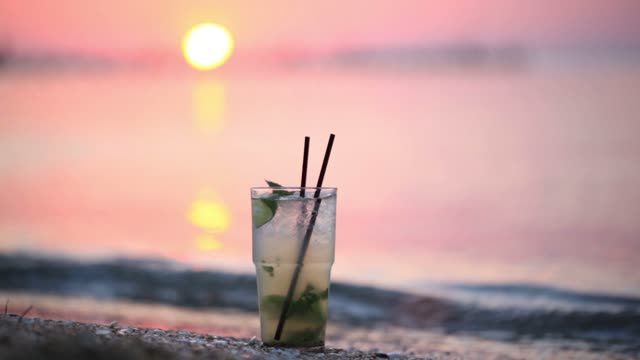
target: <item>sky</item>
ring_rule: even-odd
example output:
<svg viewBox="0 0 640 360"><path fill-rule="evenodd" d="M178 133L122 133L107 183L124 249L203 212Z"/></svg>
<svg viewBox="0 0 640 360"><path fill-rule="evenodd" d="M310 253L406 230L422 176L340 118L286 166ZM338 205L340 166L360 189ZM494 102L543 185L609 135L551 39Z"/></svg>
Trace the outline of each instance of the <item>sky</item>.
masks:
<svg viewBox="0 0 640 360"><path fill-rule="evenodd" d="M0 95L0 163L0 250L45 248L50 251L159 256L220 266L250 266L250 219L248 189L266 178L285 184L297 184L301 144L290 141L309 134L313 139L310 169L318 169L328 132L338 135L327 182L340 188L338 274L363 277L366 282L381 280L378 263L393 258L389 278L421 279L426 275L461 279L530 281L640 293L640 280L634 262L640 246L638 171L639 66L626 68L606 63L605 71L528 71L528 67L485 72L470 70L362 72L267 71L241 76L161 76L156 72L65 72L1 73ZM422 46L469 42L536 47L640 45L640 0L473 0L449 1L149 0L0 0L0 52L4 39L12 49L112 55L162 52L180 58L180 42L185 32L202 21L226 25L237 41L231 64L242 55L262 65L265 53L327 52L369 47ZM203 201L225 204L232 218L227 232L212 234L225 246L213 254L199 245L203 230L186 214ZM369 264L369 271L350 271L355 260ZM373 174L375 181L362 181Z"/></svg>
<svg viewBox="0 0 640 360"><path fill-rule="evenodd" d="M96 1L74 0L2 0L0 4L0 44L4 41L17 50L47 49L115 53L119 51L162 50L173 49L190 27L201 22L216 22L228 27L235 38L237 51L302 49L312 51L328 51L356 47L376 47L453 42L516 43L531 46L554 46L572 44L622 45L640 42L640 0L576 0L542 1L535 0L437 1L405 0L401 1L337 0L315 1L282 0L274 1L250 0L194 0L188 1L166 0L126 0Z"/></svg>

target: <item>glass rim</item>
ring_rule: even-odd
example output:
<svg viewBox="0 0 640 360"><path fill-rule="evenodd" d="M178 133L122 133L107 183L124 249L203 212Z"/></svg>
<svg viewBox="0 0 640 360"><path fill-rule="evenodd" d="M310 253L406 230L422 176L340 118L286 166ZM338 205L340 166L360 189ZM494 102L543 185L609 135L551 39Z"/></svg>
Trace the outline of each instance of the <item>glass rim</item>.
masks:
<svg viewBox="0 0 640 360"><path fill-rule="evenodd" d="M260 186L258 187L251 187L250 190L298 190L302 189L309 190L307 189L333 190L337 190L337 187L327 187L307 186L303 187L299 186L285 186L276 188L265 186Z"/></svg>

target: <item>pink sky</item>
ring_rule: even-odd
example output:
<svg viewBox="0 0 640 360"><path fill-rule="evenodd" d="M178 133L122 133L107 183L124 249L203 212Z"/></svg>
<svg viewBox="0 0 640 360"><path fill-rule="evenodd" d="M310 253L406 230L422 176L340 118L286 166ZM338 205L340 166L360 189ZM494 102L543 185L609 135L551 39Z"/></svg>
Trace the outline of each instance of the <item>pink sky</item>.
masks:
<svg viewBox="0 0 640 360"><path fill-rule="evenodd" d="M8 38L15 49L41 47L85 51L141 50L145 49L164 50L176 47L185 31L194 24L207 21L218 22L228 27L236 38L238 50L252 50L269 48L325 50L353 46L382 46L392 44L438 43L455 41L520 42L541 46L570 43L628 43L640 39L640 0L571 0L549 1L524 0L450 1L372 1L366 0L344 1L303 1L221 0L215 1L137 0L88 1L82 0L11 0L0 2L0 42Z"/></svg>

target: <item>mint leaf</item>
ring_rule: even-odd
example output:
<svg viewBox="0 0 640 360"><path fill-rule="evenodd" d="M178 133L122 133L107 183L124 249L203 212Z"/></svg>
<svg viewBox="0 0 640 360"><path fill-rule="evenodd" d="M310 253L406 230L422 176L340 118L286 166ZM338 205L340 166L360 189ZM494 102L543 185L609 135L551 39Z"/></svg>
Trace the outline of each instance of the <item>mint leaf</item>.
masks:
<svg viewBox="0 0 640 360"><path fill-rule="evenodd" d="M308 284L303 292L298 299L292 301L289 307L286 318L309 322L324 327L327 317L321 301L327 299L323 297L325 293L328 297L328 289L319 293L312 284ZM284 303L285 297L280 295L268 295L261 298L261 311L269 318L274 319L278 319Z"/></svg>
<svg viewBox="0 0 640 360"><path fill-rule="evenodd" d="M274 188L282 188L283 186L275 182L267 180L265 180L269 187Z"/></svg>
<svg viewBox="0 0 640 360"><path fill-rule="evenodd" d="M263 265L262 267L264 271L266 271L272 277L274 277L274 267L272 266Z"/></svg>
<svg viewBox="0 0 640 360"><path fill-rule="evenodd" d="M260 310L262 315L270 319L278 319L284 303L285 297L280 295L268 295L262 297L260 303Z"/></svg>
<svg viewBox="0 0 640 360"><path fill-rule="evenodd" d="M328 288L326 289L319 294L320 298L321 299L323 300L328 299L329 290Z"/></svg>
<svg viewBox="0 0 640 360"><path fill-rule="evenodd" d="M319 301L320 299L320 294L315 291L315 287L311 284L307 284L307 286L303 292L298 300L300 303L305 305L310 306Z"/></svg>
<svg viewBox="0 0 640 360"><path fill-rule="evenodd" d="M325 326L319 326L314 328L306 328L300 331L288 332L285 336L284 342L290 346L320 346L324 344L324 340Z"/></svg>
<svg viewBox="0 0 640 360"><path fill-rule="evenodd" d="M280 190L273 190L272 194L275 195L282 196L286 196L291 195L294 193L292 191ZM267 183L269 187L276 189L283 188L283 186L275 182L269 181L270 180L265 180Z"/></svg>

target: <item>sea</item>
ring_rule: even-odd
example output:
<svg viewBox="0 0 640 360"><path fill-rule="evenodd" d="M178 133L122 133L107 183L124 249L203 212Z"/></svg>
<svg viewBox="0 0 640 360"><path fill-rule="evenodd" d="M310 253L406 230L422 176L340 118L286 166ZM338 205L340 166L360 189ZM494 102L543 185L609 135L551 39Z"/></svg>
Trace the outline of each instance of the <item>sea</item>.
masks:
<svg viewBox="0 0 640 360"><path fill-rule="evenodd" d="M0 302L8 301L8 311L20 313L31 306L30 315L69 320L108 322L163 328L178 328L243 337L258 336L257 298L251 251L250 188L269 180L294 187L299 184L304 136L311 136L309 178L315 183L329 134L337 135L324 183L338 188L336 261L333 267L327 345L423 355L447 351L471 359L630 359L640 357L640 172L640 61L577 61L573 58L536 57L519 64L339 64L277 67L200 73L186 69L103 66L0 67Z"/></svg>

